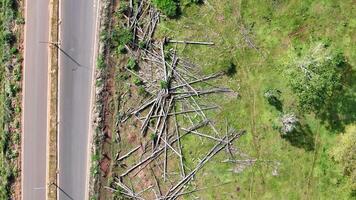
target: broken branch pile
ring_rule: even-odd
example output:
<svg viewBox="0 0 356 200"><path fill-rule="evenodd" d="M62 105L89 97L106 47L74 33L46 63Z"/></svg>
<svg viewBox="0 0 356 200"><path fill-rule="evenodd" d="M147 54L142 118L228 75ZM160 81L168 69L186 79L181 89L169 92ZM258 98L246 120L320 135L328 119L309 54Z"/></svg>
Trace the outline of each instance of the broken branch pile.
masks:
<svg viewBox="0 0 356 200"><path fill-rule="evenodd" d="M181 44L188 45L213 45L213 42L201 42L178 40L174 40L166 38L159 40L153 38L155 30L160 20L160 13L145 0L130 2L129 7L123 15L126 20L124 26L131 31L133 37L131 42L125 45L126 52L139 64L139 69L135 70L127 68L127 72L140 80L140 87L144 88L148 95L142 102L138 101L123 114L124 118L119 122L120 126L131 126L138 123L139 127L135 133L136 143L132 144L134 148L116 156L116 166L122 166L122 170L116 173L113 183L107 189L113 192L118 192L127 197L135 199L176 199L184 195L194 193L185 191L200 169L222 150L227 149L228 155L232 154L230 149L234 142L240 138L245 132L227 128L226 133L222 134L215 124L213 120L209 118L209 112L220 107L205 102L208 95L228 93L236 93L228 88L219 87L212 84L212 80L220 78L225 73L218 73L206 75L201 75L197 66L178 56L177 46ZM194 162L194 166L186 166L183 149L186 147L183 141L188 137L196 137L203 141L209 141L208 145L215 144L203 158L196 158L200 162Z"/></svg>

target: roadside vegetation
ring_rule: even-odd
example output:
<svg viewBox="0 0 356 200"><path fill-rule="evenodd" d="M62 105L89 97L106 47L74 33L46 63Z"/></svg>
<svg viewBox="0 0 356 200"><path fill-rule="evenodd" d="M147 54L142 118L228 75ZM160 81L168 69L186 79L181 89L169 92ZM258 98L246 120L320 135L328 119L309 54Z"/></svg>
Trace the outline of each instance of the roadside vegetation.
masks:
<svg viewBox="0 0 356 200"><path fill-rule="evenodd" d="M21 92L22 70L22 50L21 48L24 19L21 10L22 2L13 0L1 0L0 3L0 75L0 103L1 101L0 110L0 199L10 199L19 198L20 190L20 159L21 121Z"/></svg>
<svg viewBox="0 0 356 200"><path fill-rule="evenodd" d="M90 146L91 147L90 151L89 180L89 196L90 200L95 200L100 199L100 195L98 191L101 189L102 175L101 177L100 169L102 156L105 151L103 150L105 146L105 136L103 132L105 125L105 121L103 121L104 115L104 108L106 101L104 100L106 83L110 74L108 70L107 59L109 51L108 50L110 47L110 37L109 33L110 27L109 18L111 5L109 0L105 0L100 2L99 6L100 6L98 15L100 20L99 33L99 37L98 52L94 52L97 54L96 63L96 68L94 72L95 82L93 87L95 91L94 93L92 113L93 118L91 120L92 130L93 134L92 139Z"/></svg>
<svg viewBox="0 0 356 200"><path fill-rule="evenodd" d="M227 1L212 0L206 1L182 1L156 0L151 1L163 14L153 39L159 41L166 38L184 41L198 41L213 42L214 46L209 47L201 45L178 44L177 54L197 65L204 75L221 72L225 73L222 79L215 80L214 84L223 85L239 93L227 99L217 95L209 96L209 101L221 105L221 110L206 113L219 124L229 124L237 130L243 129L248 132L238 143L240 150L253 158L246 161L222 162L223 155L219 156L202 169L190 187L207 189L185 196L189 199L199 196L203 199L352 199L356 197L355 176L355 158L356 88L355 82L356 58L356 6L351 0L341 1L334 0L316 1L249 1L245 0ZM138 137L140 124L133 124L123 128L120 122L127 117L121 105L130 105L145 98L148 89L134 74L140 72L140 61L124 46L134 43L130 32L123 28L121 14L128 12L128 2L122 1L116 11L113 28L111 59L115 73L111 90L113 94L108 107L112 110L110 131L111 145L107 145L106 156L112 157L112 161L103 184L111 186L117 174L127 167L124 163L116 163L119 153L134 147L132 143ZM188 168L194 167L196 156L208 147L201 145L202 141L191 137L182 139L184 160ZM167 80L159 82L160 89L168 89ZM139 49L146 49L147 42L136 42ZM118 199L123 197L118 189L111 193ZM148 135L153 141L157 139L157 135ZM174 45L169 44L166 49L175 49ZM178 118L183 121L188 119Z"/></svg>

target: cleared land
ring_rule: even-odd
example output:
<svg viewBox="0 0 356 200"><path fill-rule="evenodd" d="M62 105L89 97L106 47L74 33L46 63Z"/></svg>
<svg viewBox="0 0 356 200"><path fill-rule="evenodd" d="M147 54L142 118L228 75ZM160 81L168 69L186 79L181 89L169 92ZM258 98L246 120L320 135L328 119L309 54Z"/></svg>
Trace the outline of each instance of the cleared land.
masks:
<svg viewBox="0 0 356 200"><path fill-rule="evenodd" d="M194 195L206 199L351 199L355 196L352 177L345 174L341 165L333 159L332 153L337 146L343 132L350 126L355 123L356 103L355 81L356 49L354 45L356 41L356 9L353 1L247 1L226 1L210 0L202 4L197 4L181 1L181 16L171 19L162 16L156 33L153 37L155 41L161 41L166 37L182 41L199 41L214 42L214 46L203 46L187 44L167 45L164 49L177 49L177 55L197 65L203 76L227 70L226 63L232 63L237 67L228 75L212 82L216 85L223 85L240 94L227 98L217 95L209 96L205 102L213 102L222 107L218 110L206 114L221 128L227 123L236 130L245 129L248 133L241 138L237 144L241 151L253 158L247 161L223 162L227 157L223 154L219 154L201 170L188 188L206 188L184 197L191 200ZM148 76L160 74L156 71L151 71L136 57L154 60L158 63L162 62L162 57L154 59L144 53L137 55L134 46L141 50L147 48L147 40L142 43L142 38L137 37L135 42L131 41L132 36L122 31L122 24L130 20L118 17L126 10L115 9L116 13L113 26L119 31L118 39L110 34L103 34L103 38L113 41L112 55L104 65L110 73L108 83L105 88L109 93L105 113L103 133L105 141L102 156L95 159L100 161L101 173L107 177L102 179L102 185L111 187L101 189L102 196L120 195L123 191L114 187L118 177L131 167L137 157L133 156L122 162L120 158L137 144L146 140L141 140L142 124L139 119L126 125L121 122L136 104L154 92L150 88L152 79L144 79ZM321 41L330 49L341 50L346 58L347 71L342 83L343 89L329 109L321 110L322 116L300 110L296 96L288 85L289 79L286 72L295 58L306 53ZM196 137L184 137L182 141L182 152L187 169L191 169L198 163L204 152L210 148L211 143ZM280 133L279 126L281 115L294 112L300 120L300 129L293 134L286 136ZM142 181L138 183L132 178L132 186L128 182L128 187L140 192L152 184L157 185L154 178L145 173L138 173ZM265 98L266 91L271 88L279 90L281 103L280 107L271 106ZM163 159L158 161L152 167L162 167L153 173L164 171ZM169 181L164 182L158 177L163 189L170 186ZM140 34L140 29L134 26L128 32L135 30ZM178 168L179 161L168 168ZM123 49L129 49L125 56L121 55ZM189 120L180 118L181 123L189 123ZM139 66L134 75L135 63ZM156 136L148 134L152 141ZM160 81L161 89L166 85ZM129 47L122 48L126 43Z"/></svg>
<svg viewBox="0 0 356 200"><path fill-rule="evenodd" d="M355 85L353 80L344 82L346 88L340 100L333 105L339 108L332 111L338 118L323 119L317 118L313 115L298 112L296 98L289 89L284 71L290 58L290 53L294 51L304 51L316 41L328 40L333 47L342 49L351 67L350 76L355 77L356 56L354 43L356 42L355 5L350 1L290 1L286 2L276 1L209 1L208 5L200 6L193 5L183 7L182 16L177 20L166 21L162 22L159 28L160 33L157 37L167 36L187 40L207 40L216 42L215 48L209 48L187 45L180 53L202 66L203 70L207 72L219 70L220 63L231 59L237 64L237 73L233 76L222 81L231 88L239 88L241 98L229 102L219 98L215 99L224 104L222 112L213 114L222 122L225 118L236 127L247 129L248 134L239 143L245 151L257 159L278 161L278 175L273 175L274 166L264 162L258 162L238 175L228 171L234 166L218 163L212 164L202 172L203 176L197 181L206 186L229 180L234 183L223 187L205 191L198 194L204 199L234 198L257 199L350 199L350 184L348 178L343 176L342 169L332 160L330 152L338 143L339 138L338 134L342 132L344 127L355 122L355 101L349 99L355 99ZM303 121L304 131L299 134L289 138L283 138L274 127L278 120L280 112L268 104L264 97L264 92L269 88L276 88L282 91L283 107L283 112L297 112ZM195 141L191 141L189 148L200 148Z"/></svg>

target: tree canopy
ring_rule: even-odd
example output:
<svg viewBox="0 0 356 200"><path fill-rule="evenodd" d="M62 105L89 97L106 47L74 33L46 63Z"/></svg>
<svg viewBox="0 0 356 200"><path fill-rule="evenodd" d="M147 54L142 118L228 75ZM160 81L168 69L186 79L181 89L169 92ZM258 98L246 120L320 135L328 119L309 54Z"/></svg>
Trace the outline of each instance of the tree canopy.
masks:
<svg viewBox="0 0 356 200"><path fill-rule="evenodd" d="M351 179L351 188L355 193L356 191L356 126L355 124L347 127L345 132L341 137L339 144L335 147L331 153L335 161L341 164L343 168L344 174L350 177Z"/></svg>
<svg viewBox="0 0 356 200"><path fill-rule="evenodd" d="M300 108L305 111L310 112L312 111L317 113L319 111L324 107L326 103L334 94L338 90L342 88L342 72L346 62L343 54L339 51L333 51L326 45L322 43L318 43L309 48L304 55L294 56L291 64L289 64L287 71L289 82L292 90L298 98Z"/></svg>
<svg viewBox="0 0 356 200"><path fill-rule="evenodd" d="M158 8L166 15L171 18L176 17L178 14L178 3L174 0L153 0L153 4Z"/></svg>

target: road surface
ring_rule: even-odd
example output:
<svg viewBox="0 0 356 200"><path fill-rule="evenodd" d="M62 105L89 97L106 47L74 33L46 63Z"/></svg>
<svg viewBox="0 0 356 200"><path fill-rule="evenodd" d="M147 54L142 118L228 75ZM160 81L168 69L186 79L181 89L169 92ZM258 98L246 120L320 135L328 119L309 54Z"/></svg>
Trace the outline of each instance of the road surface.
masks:
<svg viewBox="0 0 356 200"><path fill-rule="evenodd" d="M59 186L65 193L58 190L60 200L80 200L85 199L86 187L87 169L88 137L92 75L93 67L94 44L96 28L96 19L97 9L95 4L96 0L60 0L60 26L59 83L59 134L58 138L59 152L59 158L58 162L59 166Z"/></svg>
<svg viewBox="0 0 356 200"><path fill-rule="evenodd" d="M45 200L46 172L46 139L47 117L47 84L48 64L47 60L48 44L42 42L47 42L49 34L48 19L49 15L48 10L49 0L26 0L25 17L26 21L25 30L25 43L23 93L23 106L22 163L22 199L27 200Z"/></svg>

